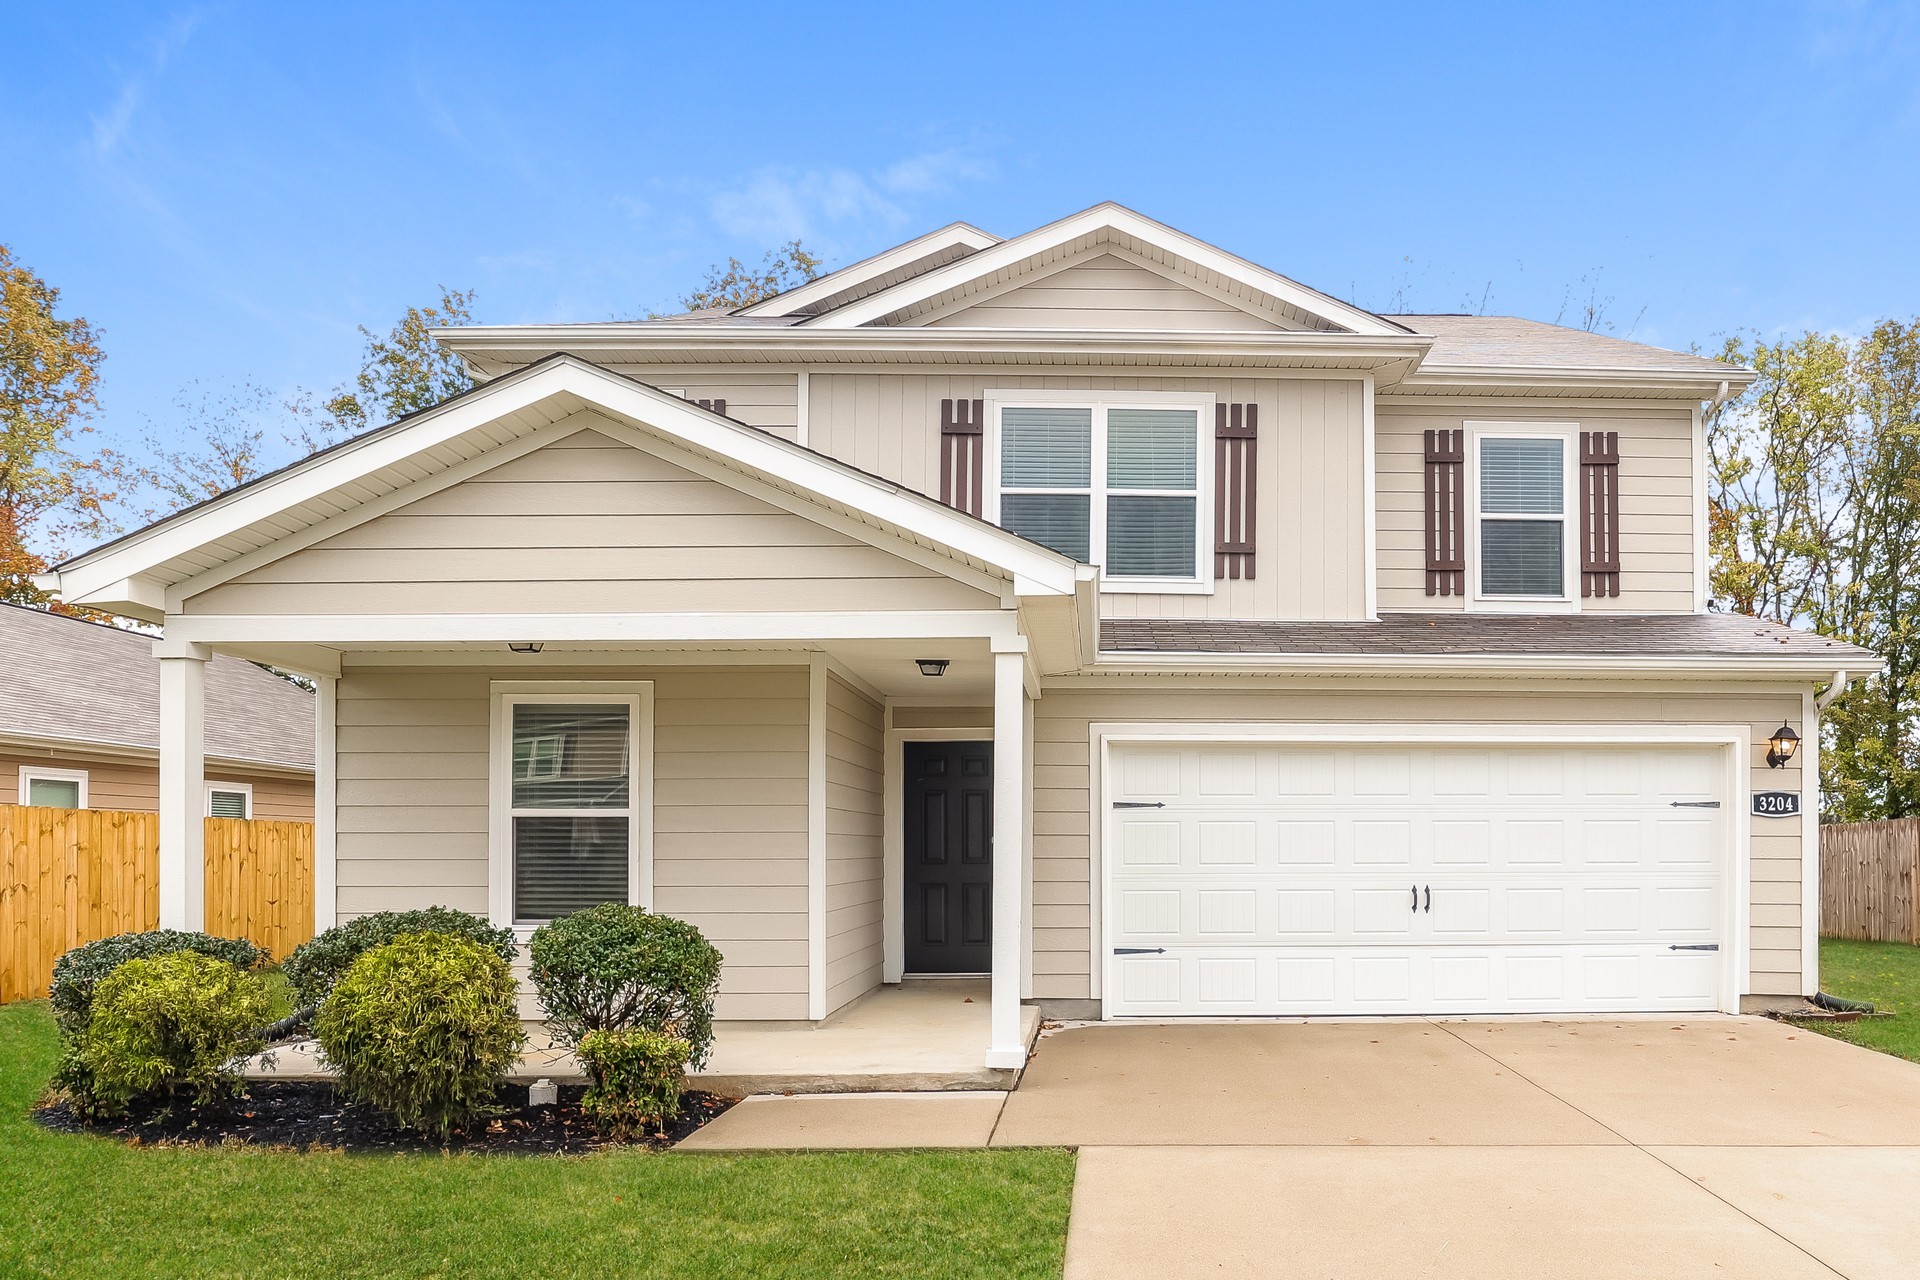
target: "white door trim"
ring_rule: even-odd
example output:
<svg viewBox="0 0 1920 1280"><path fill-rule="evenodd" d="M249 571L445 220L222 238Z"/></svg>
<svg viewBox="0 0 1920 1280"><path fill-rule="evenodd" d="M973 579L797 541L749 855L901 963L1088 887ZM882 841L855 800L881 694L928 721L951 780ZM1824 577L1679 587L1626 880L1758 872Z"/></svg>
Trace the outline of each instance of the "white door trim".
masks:
<svg viewBox="0 0 1920 1280"><path fill-rule="evenodd" d="M1111 862L1105 855L1110 825L1105 796L1110 792L1111 746L1133 742L1322 744L1499 745L1604 745L1619 746L1692 745L1722 748L1729 836L1723 856L1726 891L1723 895L1720 1012L1739 1013L1740 996L1750 988L1750 820L1746 802L1752 731L1749 725L1594 724L1398 723L1369 724L1098 722L1089 724L1090 761L1089 800L1091 879L1098 888L1098 910L1092 919L1090 962L1091 996L1101 1001L1103 1018L1109 1016L1107 994L1111 961L1103 936L1112 908Z"/></svg>
<svg viewBox="0 0 1920 1280"><path fill-rule="evenodd" d="M888 728L884 731L883 760L883 984L899 983L904 975L904 743L909 742L944 741L993 741L993 728L989 726Z"/></svg>

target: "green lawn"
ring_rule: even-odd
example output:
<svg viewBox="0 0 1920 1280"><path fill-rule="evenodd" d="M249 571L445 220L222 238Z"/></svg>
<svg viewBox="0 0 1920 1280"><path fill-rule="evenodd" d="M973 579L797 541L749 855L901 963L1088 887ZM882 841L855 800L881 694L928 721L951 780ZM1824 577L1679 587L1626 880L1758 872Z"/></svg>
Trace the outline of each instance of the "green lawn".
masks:
<svg viewBox="0 0 1920 1280"><path fill-rule="evenodd" d="M399 1277L829 1277L834 1276L1059 1277L1074 1164L1070 1153L1056 1150L718 1156L615 1152L582 1157L369 1156L139 1147L43 1131L26 1118L50 1070L57 1042L43 1003L0 1009L0 1275L84 1277Z"/></svg>
<svg viewBox="0 0 1920 1280"><path fill-rule="evenodd" d="M1890 1018L1866 1018L1854 1023L1816 1023L1810 1025L1828 1035L1903 1058L1920 1062L1920 948L1903 944L1822 939L1820 976L1822 989L1835 996L1871 1002L1880 1011L1896 1015Z"/></svg>

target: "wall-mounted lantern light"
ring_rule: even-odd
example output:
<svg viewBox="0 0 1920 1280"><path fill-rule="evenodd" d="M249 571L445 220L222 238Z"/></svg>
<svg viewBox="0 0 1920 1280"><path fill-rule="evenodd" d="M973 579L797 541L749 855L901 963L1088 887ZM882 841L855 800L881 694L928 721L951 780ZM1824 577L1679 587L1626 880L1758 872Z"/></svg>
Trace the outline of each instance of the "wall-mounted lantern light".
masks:
<svg viewBox="0 0 1920 1280"><path fill-rule="evenodd" d="M942 677L950 664L950 660L942 658L922 658L915 660L921 674L928 677Z"/></svg>
<svg viewBox="0 0 1920 1280"><path fill-rule="evenodd" d="M1770 768L1780 768L1792 760L1798 749L1800 738L1790 726L1783 722L1782 726L1769 739L1770 749L1766 757L1766 762Z"/></svg>
<svg viewBox="0 0 1920 1280"><path fill-rule="evenodd" d="M543 647L543 642L510 642L508 646L511 652L525 654L537 654L541 652Z"/></svg>

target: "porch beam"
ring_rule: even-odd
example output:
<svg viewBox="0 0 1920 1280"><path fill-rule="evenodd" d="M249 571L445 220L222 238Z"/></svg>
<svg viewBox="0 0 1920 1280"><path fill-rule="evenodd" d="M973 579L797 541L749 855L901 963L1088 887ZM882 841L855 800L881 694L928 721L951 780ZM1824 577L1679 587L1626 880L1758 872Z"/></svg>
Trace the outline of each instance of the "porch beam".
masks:
<svg viewBox="0 0 1920 1280"><path fill-rule="evenodd" d="M994 749L991 926L991 1040L984 1064L990 1068L1017 1069L1025 1064L1026 1048L1021 1032L1021 1009L1026 847L1026 744L1027 738L1026 653L1001 651L994 654Z"/></svg>
<svg viewBox="0 0 1920 1280"><path fill-rule="evenodd" d="M159 823L159 925L164 928L199 931L205 927L205 836L204 679L210 650L170 638L154 644L160 670L158 793Z"/></svg>
<svg viewBox="0 0 1920 1280"><path fill-rule="evenodd" d="M299 642L327 645L503 645L514 642L570 643L605 642L700 644L728 640L797 644L860 639L1006 639L1017 635L1017 615L1010 610L884 612L627 614L621 613L372 615L170 615L166 623L170 638L204 644Z"/></svg>

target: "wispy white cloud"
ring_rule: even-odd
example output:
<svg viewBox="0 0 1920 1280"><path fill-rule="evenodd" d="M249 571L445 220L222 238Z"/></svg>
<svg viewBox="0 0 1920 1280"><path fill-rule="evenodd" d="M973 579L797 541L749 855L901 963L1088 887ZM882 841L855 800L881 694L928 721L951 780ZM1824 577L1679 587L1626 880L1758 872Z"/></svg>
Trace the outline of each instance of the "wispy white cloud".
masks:
<svg viewBox="0 0 1920 1280"><path fill-rule="evenodd" d="M140 68L124 77L112 105L104 111L91 117L93 146L96 156L104 160L110 158L124 143L151 86L164 72L169 62L183 49L206 16L206 10L195 9L174 16L154 39L147 60Z"/></svg>
<svg viewBox="0 0 1920 1280"><path fill-rule="evenodd" d="M759 169L738 185L713 193L708 203L715 222L730 235L761 240L781 241L877 227L894 229L910 221L920 200L943 195L965 184L991 180L998 173L991 159L964 149L950 148L910 156L872 172L843 167L803 170L775 167Z"/></svg>

